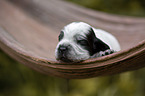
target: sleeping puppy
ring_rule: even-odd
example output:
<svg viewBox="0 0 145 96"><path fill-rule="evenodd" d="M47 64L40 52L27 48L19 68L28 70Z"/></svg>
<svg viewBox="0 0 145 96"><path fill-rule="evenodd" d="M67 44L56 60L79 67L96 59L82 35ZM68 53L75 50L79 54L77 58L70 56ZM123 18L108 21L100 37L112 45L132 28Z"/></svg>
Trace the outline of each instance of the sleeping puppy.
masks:
<svg viewBox="0 0 145 96"><path fill-rule="evenodd" d="M106 32L100 29L96 29L87 24L83 22L74 22L70 24L64 27L64 28L60 33L59 38L59 42L56 48L55 53L56 59L65 62L79 62L87 59L92 58L98 57L111 54L120 50L120 46L116 38L109 33Z"/></svg>

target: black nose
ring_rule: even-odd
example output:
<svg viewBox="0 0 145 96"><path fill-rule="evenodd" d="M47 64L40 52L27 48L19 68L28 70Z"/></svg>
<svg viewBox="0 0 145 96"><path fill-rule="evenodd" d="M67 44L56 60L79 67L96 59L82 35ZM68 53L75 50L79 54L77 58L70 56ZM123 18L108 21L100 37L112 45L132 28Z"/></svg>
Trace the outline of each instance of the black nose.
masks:
<svg viewBox="0 0 145 96"><path fill-rule="evenodd" d="M61 45L60 47L59 45L59 50L60 52L64 52L68 50L68 46L65 46Z"/></svg>

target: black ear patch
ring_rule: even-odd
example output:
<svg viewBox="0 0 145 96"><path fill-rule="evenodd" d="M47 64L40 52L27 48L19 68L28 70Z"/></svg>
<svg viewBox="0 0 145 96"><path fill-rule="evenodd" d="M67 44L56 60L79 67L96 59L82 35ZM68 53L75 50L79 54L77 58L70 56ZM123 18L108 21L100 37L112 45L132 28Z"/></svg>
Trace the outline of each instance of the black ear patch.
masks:
<svg viewBox="0 0 145 96"><path fill-rule="evenodd" d="M87 37L88 37L89 44L91 51L90 49L91 54L89 55L92 55L98 52L108 50L106 49L110 49L110 47L101 40L95 36L94 30L91 28L90 27L89 33Z"/></svg>
<svg viewBox="0 0 145 96"><path fill-rule="evenodd" d="M108 49L110 49L110 47L101 40L99 38L95 38L97 39L94 39L93 48L95 53L102 51L104 51Z"/></svg>

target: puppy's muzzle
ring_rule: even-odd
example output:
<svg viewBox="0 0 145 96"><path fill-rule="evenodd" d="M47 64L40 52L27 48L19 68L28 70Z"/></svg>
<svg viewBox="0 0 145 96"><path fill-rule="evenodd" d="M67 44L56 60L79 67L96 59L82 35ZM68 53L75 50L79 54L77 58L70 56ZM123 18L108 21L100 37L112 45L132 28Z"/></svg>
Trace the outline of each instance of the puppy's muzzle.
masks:
<svg viewBox="0 0 145 96"><path fill-rule="evenodd" d="M69 45L59 45L58 50L58 59L63 61L68 62L70 61L68 58L69 51L71 50L71 46Z"/></svg>
<svg viewBox="0 0 145 96"><path fill-rule="evenodd" d="M69 49L69 45L60 45L58 49L59 51L59 53L66 53Z"/></svg>

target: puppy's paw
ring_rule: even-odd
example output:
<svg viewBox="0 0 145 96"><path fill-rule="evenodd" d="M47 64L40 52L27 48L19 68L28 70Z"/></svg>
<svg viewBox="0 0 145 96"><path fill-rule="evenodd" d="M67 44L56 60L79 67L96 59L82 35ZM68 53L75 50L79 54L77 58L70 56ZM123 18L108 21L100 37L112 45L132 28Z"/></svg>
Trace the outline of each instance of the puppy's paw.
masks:
<svg viewBox="0 0 145 96"><path fill-rule="evenodd" d="M114 53L115 53L115 51L111 49L107 49L109 50L102 51L96 54L98 54L98 58L99 57L107 55Z"/></svg>
<svg viewBox="0 0 145 96"><path fill-rule="evenodd" d="M94 54L91 58L99 57L111 54L117 52L111 49L108 49L108 50L97 52L99 53Z"/></svg>
<svg viewBox="0 0 145 96"><path fill-rule="evenodd" d="M104 53L105 55L109 55L110 54L115 53L115 51L111 49L107 49L109 50L105 50Z"/></svg>

